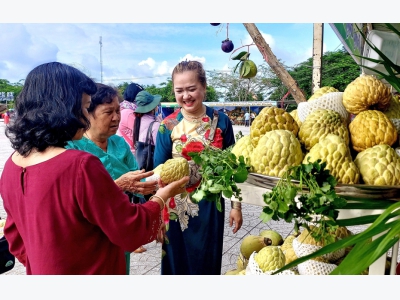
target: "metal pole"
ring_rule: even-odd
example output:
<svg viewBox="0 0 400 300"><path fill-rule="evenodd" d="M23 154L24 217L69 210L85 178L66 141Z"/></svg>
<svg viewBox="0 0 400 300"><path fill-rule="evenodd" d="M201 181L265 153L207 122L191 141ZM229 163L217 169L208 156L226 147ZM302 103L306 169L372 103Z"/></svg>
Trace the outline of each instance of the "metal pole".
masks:
<svg viewBox="0 0 400 300"><path fill-rule="evenodd" d="M313 38L313 65L312 88L312 93L313 93L318 89L321 87L322 60L323 50L323 23L314 23Z"/></svg>
<svg viewBox="0 0 400 300"><path fill-rule="evenodd" d="M101 75L101 83L103 83L103 73L102 58L102 36L100 36L99 45L100 43L100 59Z"/></svg>

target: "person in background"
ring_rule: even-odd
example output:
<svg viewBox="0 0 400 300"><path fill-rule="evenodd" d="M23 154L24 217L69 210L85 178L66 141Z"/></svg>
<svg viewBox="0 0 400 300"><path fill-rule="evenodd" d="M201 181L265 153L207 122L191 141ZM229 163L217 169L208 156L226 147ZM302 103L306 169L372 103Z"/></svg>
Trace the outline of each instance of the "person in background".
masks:
<svg viewBox="0 0 400 300"><path fill-rule="evenodd" d="M136 107L136 97L139 92L144 90L143 87L136 83L130 83L125 90L123 94L123 100L120 104L121 118L117 132L117 135L122 136L129 146L132 154L135 154L134 144L132 139L133 133L133 127L135 119L135 114L134 114Z"/></svg>
<svg viewBox="0 0 400 300"><path fill-rule="evenodd" d="M155 167L174 157L185 157L193 167L193 162L188 154L195 149L201 149L206 145L224 149L234 144L235 139L232 125L228 117L224 114L204 105L207 84L205 71L201 63L194 61L182 61L173 69L172 76L173 89L176 101L181 108L165 118L161 124L157 137L154 159ZM174 197L174 204L179 220L169 222L169 228L167 232L163 227L161 234L166 234L169 243L164 242L162 248L166 252L161 262L161 275L167 275L171 274L178 275L220 275L221 271L224 227L225 223L225 200L221 199L222 212L218 211L214 202L204 199L197 204L191 201L188 192ZM242 216L240 203L230 210L229 219L230 226L234 226L233 233L237 232L242 224ZM214 113L218 113L218 120L213 140L208 140L212 120L216 117ZM191 176L188 191L193 190L200 183L201 177Z"/></svg>
<svg viewBox="0 0 400 300"><path fill-rule="evenodd" d="M161 213L164 208L166 199L184 191L181 186L188 182L188 177L159 188L153 198L142 205L131 204L127 195L116 184L97 156L81 151L64 149L68 141L81 139L84 133L90 126L88 110L91 104L91 97L96 91L96 85L90 78L75 68L58 62L50 62L35 67L27 76L23 87L16 101L16 113L14 121L6 129L6 135L15 151L6 161L0 181L0 192L7 217L4 234L9 243L10 252L26 267L27 274L67 275L94 274L126 274L126 267L124 251L132 251L141 245L156 240L161 224ZM144 188L137 184L136 188ZM143 173L138 177L144 177Z"/></svg>
<svg viewBox="0 0 400 300"><path fill-rule="evenodd" d="M245 127L249 127L250 125L250 115L249 111L246 111L245 115L244 113L244 121L245 123L244 122Z"/></svg>
<svg viewBox="0 0 400 300"><path fill-rule="evenodd" d="M253 112L251 112L250 117L250 126L252 124L255 118L255 113Z"/></svg>
<svg viewBox="0 0 400 300"><path fill-rule="evenodd" d="M135 120L133 130L133 141L145 142L147 137L147 133L150 126L152 126L151 131L151 144L156 146L156 139L158 130L160 125L160 121L156 118L155 114L158 109L160 102L162 98L160 95L153 95L146 91L140 91L136 97L136 102L137 106L135 112ZM137 161L140 158L136 157Z"/></svg>
<svg viewBox="0 0 400 300"><path fill-rule="evenodd" d="M155 114L157 110L161 100L161 95L152 95L146 91L142 91L137 94L136 99L135 119L133 129L133 134L132 141L146 142L147 134L150 125L152 126L151 131L151 138L150 143L155 146L157 133L160 125L160 121L156 120ZM145 195L142 197L140 197L140 203L144 203L149 199L150 195ZM135 250L135 253L142 253L148 250L142 246ZM137 154L135 151L135 156L138 162ZM145 171L151 171L150 169Z"/></svg>

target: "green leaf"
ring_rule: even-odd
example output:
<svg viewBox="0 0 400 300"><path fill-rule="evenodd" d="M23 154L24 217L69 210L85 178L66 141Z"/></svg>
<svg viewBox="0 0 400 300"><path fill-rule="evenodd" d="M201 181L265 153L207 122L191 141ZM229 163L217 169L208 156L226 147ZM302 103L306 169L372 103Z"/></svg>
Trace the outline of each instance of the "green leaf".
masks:
<svg viewBox="0 0 400 300"><path fill-rule="evenodd" d="M265 223L267 223L272 219L273 213L266 213L263 211L262 213L261 211L260 219Z"/></svg>
<svg viewBox="0 0 400 300"><path fill-rule="evenodd" d="M233 176L236 183L242 183L246 181L248 177L248 173L247 169L241 168L239 168L235 174Z"/></svg>
<svg viewBox="0 0 400 300"><path fill-rule="evenodd" d="M247 51L243 51L239 53L235 56L230 59L235 60L241 60L242 57L247 56L248 56L248 52Z"/></svg>
<svg viewBox="0 0 400 300"><path fill-rule="evenodd" d="M233 196L233 192L231 190L225 189L222 193L224 197L229 198L231 198Z"/></svg>
<svg viewBox="0 0 400 300"><path fill-rule="evenodd" d="M241 60L240 62L238 62L233 70L233 72L234 74L239 66L240 64L240 68L242 64Z"/></svg>
<svg viewBox="0 0 400 300"><path fill-rule="evenodd" d="M216 193L221 193L224 189L224 187L222 185L218 184L212 184L214 185L210 186L209 190L210 192L215 194Z"/></svg>
<svg viewBox="0 0 400 300"><path fill-rule="evenodd" d="M192 194L191 198L197 201L197 202L201 201L204 197L205 199L205 195L206 195L204 191L203 190L199 190L197 189L194 194Z"/></svg>

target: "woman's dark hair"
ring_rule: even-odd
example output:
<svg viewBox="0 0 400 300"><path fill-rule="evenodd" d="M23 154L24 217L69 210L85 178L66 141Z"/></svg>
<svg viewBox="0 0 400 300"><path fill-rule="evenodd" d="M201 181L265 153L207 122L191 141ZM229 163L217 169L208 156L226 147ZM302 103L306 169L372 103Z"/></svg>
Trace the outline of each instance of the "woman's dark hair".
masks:
<svg viewBox="0 0 400 300"><path fill-rule="evenodd" d="M29 155L34 148L41 152L50 146L65 147L68 141L73 138L79 129L87 130L90 126L90 122L85 116L82 110L82 97L83 93L90 95L96 93L96 86L93 80L77 69L62 63L56 62L50 62L35 67L27 76L22 90L16 100L16 104L15 108L16 116L14 120L6 129L6 136L10 139L12 147L21 155L25 157Z"/></svg>
<svg viewBox="0 0 400 300"><path fill-rule="evenodd" d="M135 102L136 95L141 91L145 90L144 89L143 87L136 83L132 83L128 85L123 94L124 101L125 100L131 102Z"/></svg>
<svg viewBox="0 0 400 300"><path fill-rule="evenodd" d="M89 113L93 113L99 104L100 105L106 103L110 103L114 100L112 99L117 96L120 99L118 96L119 94L118 90L110 86L104 84L98 83L96 83L97 90L95 94L93 94L91 98L91 102L90 106L88 110Z"/></svg>
<svg viewBox="0 0 400 300"><path fill-rule="evenodd" d="M174 80L175 74L180 73L182 73L186 71L194 71L196 74L199 81L204 88L206 88L207 84L206 73L201 63L197 61L189 61L185 60L187 61L182 61L175 66L172 73L172 83L174 88ZM172 95L174 93L173 89L172 91Z"/></svg>

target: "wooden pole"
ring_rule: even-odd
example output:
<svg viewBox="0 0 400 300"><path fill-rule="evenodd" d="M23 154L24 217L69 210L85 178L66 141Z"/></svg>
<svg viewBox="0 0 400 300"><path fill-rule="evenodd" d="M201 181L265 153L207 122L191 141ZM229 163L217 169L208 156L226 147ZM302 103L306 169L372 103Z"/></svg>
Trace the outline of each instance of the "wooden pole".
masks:
<svg viewBox="0 0 400 300"><path fill-rule="evenodd" d="M269 46L266 42L257 28L254 23L243 23L248 32L261 53L265 60L278 77L288 89L297 103L305 102L306 100L304 93L299 87L297 83L286 70L273 53Z"/></svg>
<svg viewBox="0 0 400 300"><path fill-rule="evenodd" d="M321 87L322 62L323 48L323 23L314 23L313 34L313 64L312 87L312 93L316 93L314 92Z"/></svg>

